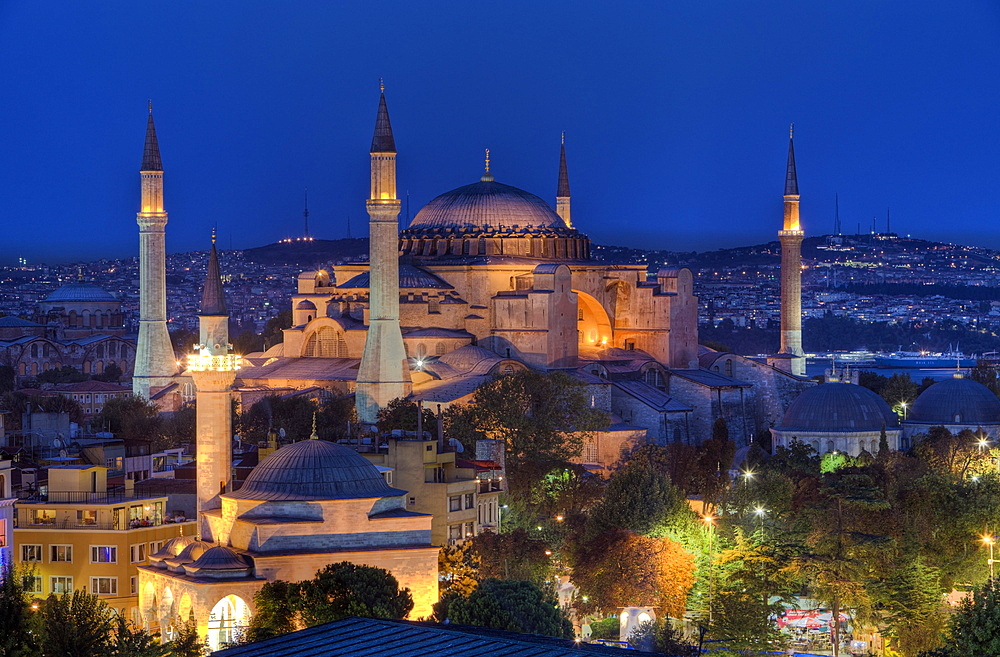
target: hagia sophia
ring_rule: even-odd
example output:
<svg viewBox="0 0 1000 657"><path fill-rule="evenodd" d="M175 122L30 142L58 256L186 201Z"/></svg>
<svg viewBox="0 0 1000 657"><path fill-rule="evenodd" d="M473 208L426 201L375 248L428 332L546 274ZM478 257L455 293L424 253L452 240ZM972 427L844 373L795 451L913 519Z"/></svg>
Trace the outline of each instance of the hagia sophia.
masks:
<svg viewBox="0 0 1000 657"><path fill-rule="evenodd" d="M261 391L313 390L322 395L353 395L359 423L370 430L380 408L403 396L437 409L468 402L478 386L494 377L526 369L567 372L585 386L591 406L609 413L610 425L587 439L578 461L594 473L606 473L631 444L699 443L723 417L738 448L769 433L776 447L802 441L820 452L875 453L883 433L891 450L905 447L912 436L936 425L1000 435L1000 400L978 383L958 378L933 385L919 397L903 422L878 395L834 372L822 386L806 376L802 337L799 191L792 136L789 141L781 231L782 281L781 345L777 354L755 359L698 345L698 306L689 269L668 267L649 274L645 266L594 259L588 237L573 221L566 144L560 146L554 206L532 193L498 182L488 152L479 178L435 197L400 230L395 141L384 91L380 95L370 152L370 260L300 273L291 301L292 321L282 342L261 353L233 354L229 343L228 312L214 236L201 305L199 343L181 369L170 343L166 322L164 170L150 107L140 178L140 329L135 346L121 338L121 304L92 286L71 283L47 298L36 323L0 319L0 347L11 354L61 343L74 357L51 361L97 372L113 362L132 374L133 392L168 410L197 399L197 536L180 536L163 543L138 570L136 593L142 621L170 638L180 623L193 619L213 649L228 643L252 613L254 593L270 580L306 580L326 564L347 561L385 568L414 594L412 618L427 617L438 595L438 551L445 540L460 540L495 524L498 488L470 474L461 490L451 473L467 467L441 449L446 438L417 438L423 459L415 476L350 447L302 435L260 460L237 490L233 486L231 402ZM441 511L418 511L425 486L441 485ZM18 331L35 331L29 338L6 339ZM36 362L17 356L30 373Z"/></svg>

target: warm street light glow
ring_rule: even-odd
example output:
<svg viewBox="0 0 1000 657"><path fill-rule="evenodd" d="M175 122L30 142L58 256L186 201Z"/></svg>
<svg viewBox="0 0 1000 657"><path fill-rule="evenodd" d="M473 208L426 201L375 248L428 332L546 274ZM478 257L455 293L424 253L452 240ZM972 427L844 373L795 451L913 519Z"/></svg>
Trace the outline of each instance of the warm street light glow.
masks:
<svg viewBox="0 0 1000 657"><path fill-rule="evenodd" d="M745 471L742 474L742 475L748 483L755 475L756 474L752 471Z"/></svg>
<svg viewBox="0 0 1000 657"><path fill-rule="evenodd" d="M564 516L562 515L557 515L556 514L555 519L557 522L561 522L564 520Z"/></svg>
<svg viewBox="0 0 1000 657"><path fill-rule="evenodd" d="M756 507L754 511L755 514L761 517L763 516L767 513L766 509L765 509L761 507Z"/></svg>
<svg viewBox="0 0 1000 657"><path fill-rule="evenodd" d="M715 518L710 515L707 515L702 517L702 519L707 525L711 526L714 521L717 518Z"/></svg>

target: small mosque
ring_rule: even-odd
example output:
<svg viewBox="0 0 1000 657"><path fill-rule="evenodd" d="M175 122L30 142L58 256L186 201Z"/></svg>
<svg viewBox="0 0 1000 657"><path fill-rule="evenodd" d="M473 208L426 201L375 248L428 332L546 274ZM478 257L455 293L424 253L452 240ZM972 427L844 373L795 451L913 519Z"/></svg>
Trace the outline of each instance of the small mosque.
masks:
<svg viewBox="0 0 1000 657"><path fill-rule="evenodd" d="M1000 440L1000 400L987 386L957 374L951 378L936 382L923 391L906 411L902 425L906 447L911 445L915 436L927 433L931 427L942 426L955 434L965 430L972 431L991 441Z"/></svg>

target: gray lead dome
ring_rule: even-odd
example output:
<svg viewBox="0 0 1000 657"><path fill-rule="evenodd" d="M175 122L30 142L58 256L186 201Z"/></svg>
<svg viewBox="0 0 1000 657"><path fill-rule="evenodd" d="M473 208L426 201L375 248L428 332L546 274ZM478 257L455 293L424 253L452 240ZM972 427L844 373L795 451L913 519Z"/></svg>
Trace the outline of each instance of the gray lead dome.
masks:
<svg viewBox="0 0 1000 657"><path fill-rule="evenodd" d="M940 381L932 385L917 398L907 414L907 422L926 424L980 424L987 425L1000 424L1000 400L985 386L970 379L962 378L954 378Z"/></svg>
<svg viewBox="0 0 1000 657"><path fill-rule="evenodd" d="M310 439L282 447L267 457L253 469L240 489L227 496L232 498L267 501L308 500L364 499L399 496L406 493L389 486L373 464L350 448L318 439Z"/></svg>
<svg viewBox="0 0 1000 657"><path fill-rule="evenodd" d="M419 211L410 224L409 229L425 228L497 229L502 226L506 228L566 228L565 223L544 200L530 193L515 187L492 181L481 181L454 189L435 198Z"/></svg>
<svg viewBox="0 0 1000 657"><path fill-rule="evenodd" d="M825 432L848 431L877 431L884 427L891 429L899 427L899 419L884 400L871 390L855 384L833 382L815 386L804 391L790 405L777 429L783 431L812 431Z"/></svg>

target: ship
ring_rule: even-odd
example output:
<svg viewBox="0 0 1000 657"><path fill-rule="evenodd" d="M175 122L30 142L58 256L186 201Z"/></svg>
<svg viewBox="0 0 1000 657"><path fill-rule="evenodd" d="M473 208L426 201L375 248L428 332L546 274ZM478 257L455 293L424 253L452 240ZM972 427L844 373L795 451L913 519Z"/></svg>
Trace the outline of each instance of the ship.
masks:
<svg viewBox="0 0 1000 657"><path fill-rule="evenodd" d="M961 353L935 353L923 351L917 352L899 351L885 354L877 354L874 359L876 367L885 368L917 368L924 369L967 368L974 367L977 363L977 359L973 356L967 356Z"/></svg>

